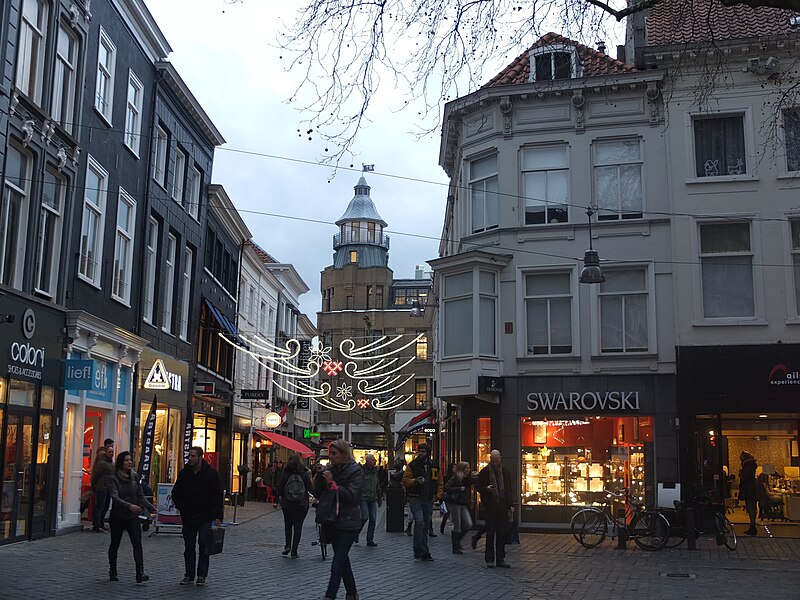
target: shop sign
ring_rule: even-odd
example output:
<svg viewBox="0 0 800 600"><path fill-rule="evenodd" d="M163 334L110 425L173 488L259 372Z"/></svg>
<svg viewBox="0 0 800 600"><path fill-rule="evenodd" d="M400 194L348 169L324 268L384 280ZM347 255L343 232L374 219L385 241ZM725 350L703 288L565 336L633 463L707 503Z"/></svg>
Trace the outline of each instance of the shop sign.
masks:
<svg viewBox="0 0 800 600"><path fill-rule="evenodd" d="M215 393L215 382L195 382L194 394L200 395L204 395L213 396Z"/></svg>
<svg viewBox="0 0 800 600"><path fill-rule="evenodd" d="M98 374L96 361L91 359L67 359L65 362L65 372L64 385L65 389L73 391L94 389L99 386L96 378Z"/></svg>
<svg viewBox="0 0 800 600"><path fill-rule="evenodd" d="M271 412L264 417L264 422L267 427L274 428L278 427L282 424L283 420L279 413Z"/></svg>
<svg viewBox="0 0 800 600"><path fill-rule="evenodd" d="M306 398L298 398L297 403L297 409L302 410L308 410L309 408L309 400Z"/></svg>
<svg viewBox="0 0 800 600"><path fill-rule="evenodd" d="M479 376L479 393L488 394L504 394L504 378L500 377L489 377Z"/></svg>
<svg viewBox="0 0 800 600"><path fill-rule="evenodd" d="M436 432L436 427L424 427L422 431L426 434L435 434Z"/></svg>
<svg viewBox="0 0 800 600"><path fill-rule="evenodd" d="M794 385L800 385L800 371L795 370L789 371L785 364L780 363L773 366L769 373L768 378L769 383L771 386Z"/></svg>
<svg viewBox="0 0 800 600"><path fill-rule="evenodd" d="M9 352L9 358L12 362L8 364L8 371L10 375L22 376L27 378L41 380L45 361L45 347L37 348L28 342L22 343L15 341L10 345Z"/></svg>
<svg viewBox="0 0 800 600"><path fill-rule="evenodd" d="M555 392L551 393L543 392L535 392L527 395L527 409L532 412L542 411L567 412L629 411L636 411L640 410L639 399L639 392L622 391L590 392Z"/></svg>
<svg viewBox="0 0 800 600"><path fill-rule="evenodd" d="M222 406L195 398L194 405L197 411L207 414L216 415L224 417L226 413L226 407Z"/></svg>
<svg viewBox="0 0 800 600"><path fill-rule="evenodd" d="M318 438L322 435L318 432L314 432L309 428L304 428L303 431L303 436L305 439Z"/></svg>
<svg viewBox="0 0 800 600"><path fill-rule="evenodd" d="M241 389L240 392L240 398L243 400L268 400L268 390L252 389Z"/></svg>
<svg viewBox="0 0 800 600"><path fill-rule="evenodd" d="M168 371L163 360L159 358L160 359L156 359L147 376L143 385L144 389L163 390L172 390L178 392L182 391L182 376Z"/></svg>

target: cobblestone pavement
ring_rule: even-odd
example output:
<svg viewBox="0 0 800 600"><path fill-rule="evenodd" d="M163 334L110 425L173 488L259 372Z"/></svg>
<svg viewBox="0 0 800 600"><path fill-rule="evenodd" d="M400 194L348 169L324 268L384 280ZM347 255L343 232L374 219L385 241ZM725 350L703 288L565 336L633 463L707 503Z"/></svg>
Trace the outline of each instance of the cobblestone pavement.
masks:
<svg viewBox="0 0 800 600"><path fill-rule="evenodd" d="M683 548L652 553L633 548L618 551L610 540L594 550L583 549L567 534L521 534L521 544L509 547L507 558L513 569L486 569L483 565L482 544L460 556L450 554L450 534L429 540L434 562L424 563L413 561L410 538L402 534L387 534L382 517L376 538L379 547L366 547L364 536L350 553L360 594L364 600L427 599L596 600L627 597L637 600L712 599L739 599L743 597L767 597L785 600L800 599L800 539L758 537L742 539L734 553L716 545L713 539L699 541L699 552ZM106 554L108 535L86 532L0 547L0 599L81 599L216 598L299 600L323 598L331 561L322 561L318 548L310 545L313 538L313 510L307 517L298 561L282 557L283 527L282 513L263 503L249 503L237 513L239 525L227 529L224 554L212 557L208 585L204 588L178 586L183 573L182 540L177 534L162 534L144 539L145 565L151 580L143 585L135 584L129 540L125 536L120 551L120 582L108 582ZM229 521L233 510L227 507Z"/></svg>

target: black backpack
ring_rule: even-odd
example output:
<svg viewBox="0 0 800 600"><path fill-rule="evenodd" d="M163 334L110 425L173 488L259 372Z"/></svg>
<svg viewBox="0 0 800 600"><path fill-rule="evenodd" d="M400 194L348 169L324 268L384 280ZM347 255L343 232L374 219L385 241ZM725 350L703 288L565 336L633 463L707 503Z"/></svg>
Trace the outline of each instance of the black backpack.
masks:
<svg viewBox="0 0 800 600"><path fill-rule="evenodd" d="M293 503L301 503L306 497L306 486L301 475L294 473L289 476L283 491L283 496L284 500Z"/></svg>

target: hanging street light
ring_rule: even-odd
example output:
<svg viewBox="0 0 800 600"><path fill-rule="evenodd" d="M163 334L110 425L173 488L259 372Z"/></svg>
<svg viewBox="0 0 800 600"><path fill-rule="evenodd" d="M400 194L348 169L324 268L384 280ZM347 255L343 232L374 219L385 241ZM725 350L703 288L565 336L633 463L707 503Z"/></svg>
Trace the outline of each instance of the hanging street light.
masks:
<svg viewBox="0 0 800 600"><path fill-rule="evenodd" d="M585 251L584 261L584 265L579 278L579 283L590 284L600 283L605 281L605 277L600 266L599 256L596 250L593 250L591 228L592 217L597 211L597 205L588 206L586 213L588 217L589 227L589 249Z"/></svg>

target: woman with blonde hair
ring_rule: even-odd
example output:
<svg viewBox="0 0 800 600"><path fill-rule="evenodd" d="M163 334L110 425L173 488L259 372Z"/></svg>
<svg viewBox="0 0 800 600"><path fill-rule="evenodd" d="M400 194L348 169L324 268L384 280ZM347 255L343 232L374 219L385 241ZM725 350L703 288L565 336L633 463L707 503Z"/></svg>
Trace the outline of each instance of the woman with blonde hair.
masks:
<svg viewBox="0 0 800 600"><path fill-rule="evenodd" d="M329 534L334 554L331 566L331 574L325 596L325 600L334 600L343 581L345 587L347 600L359 600L352 568L349 558L349 552L362 526L361 511L363 480L363 471L359 464L355 462L352 449L345 440L337 439L329 444L329 466L323 473L327 489L324 493L337 495L338 511L335 512L335 518L331 524Z"/></svg>
<svg viewBox="0 0 800 600"><path fill-rule="evenodd" d="M448 480L444 488L445 493L444 497L453 523L452 542L452 554L464 554L459 541L472 528L472 521L469 510L469 506L471 502L471 488L475 482L471 476L469 462L461 461L456 465L454 474Z"/></svg>

